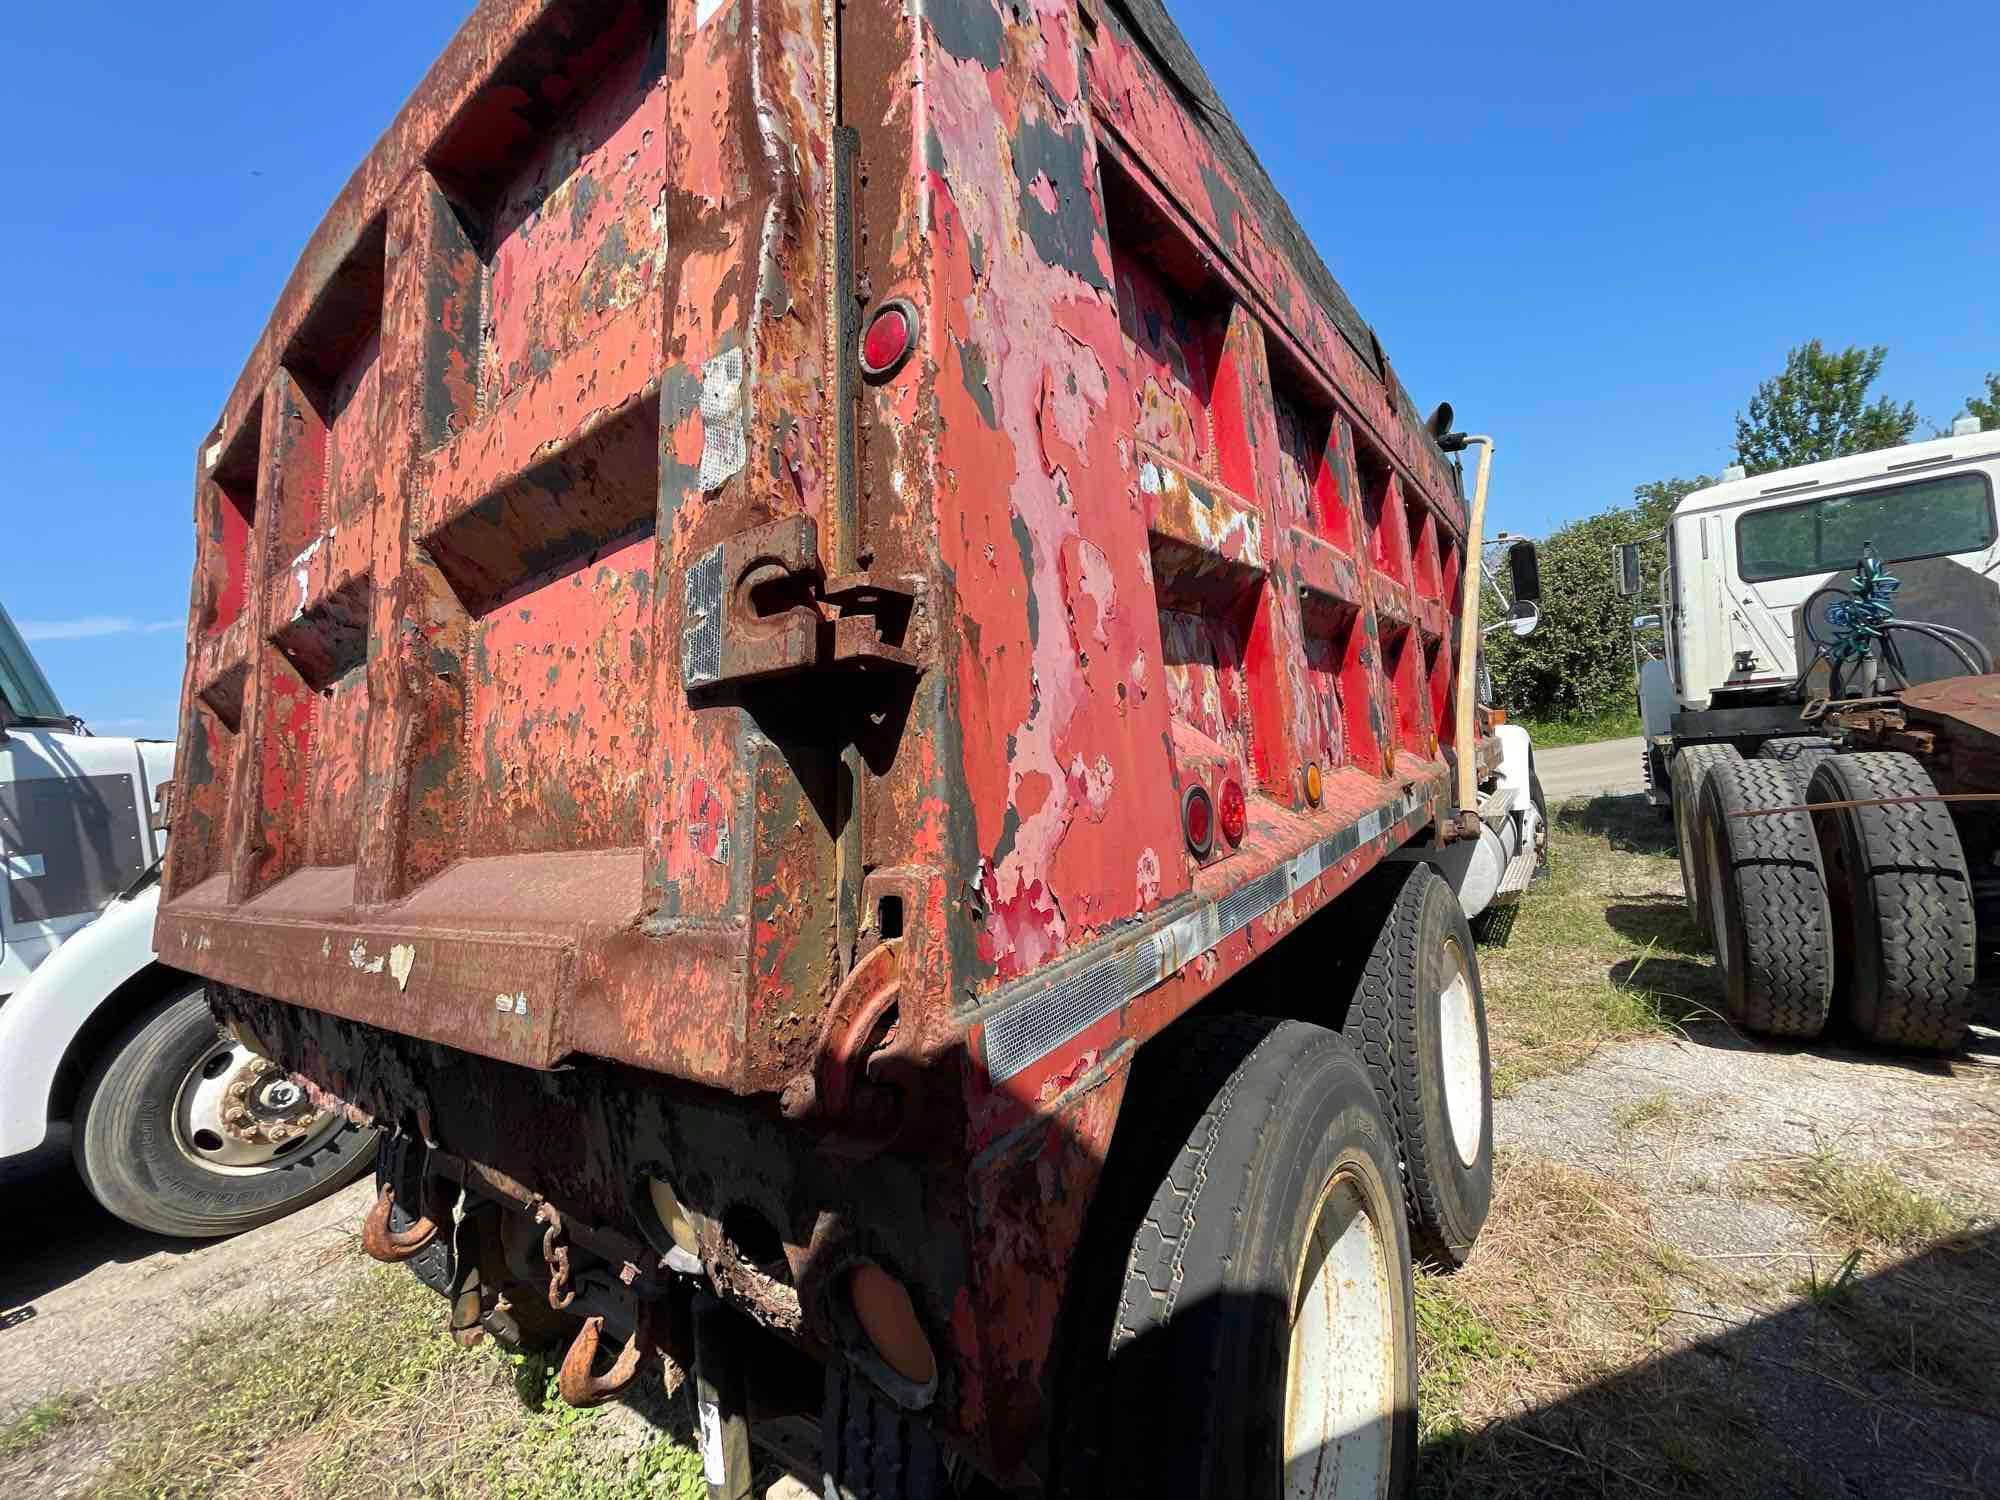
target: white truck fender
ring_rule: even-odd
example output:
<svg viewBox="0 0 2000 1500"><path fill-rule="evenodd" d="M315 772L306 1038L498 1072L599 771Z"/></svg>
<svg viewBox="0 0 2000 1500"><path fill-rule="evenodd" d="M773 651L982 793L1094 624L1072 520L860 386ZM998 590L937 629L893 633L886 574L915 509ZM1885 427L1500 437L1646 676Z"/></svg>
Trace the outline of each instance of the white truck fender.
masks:
<svg viewBox="0 0 2000 1500"><path fill-rule="evenodd" d="M153 931L159 898L157 879L130 897L115 899L94 923L63 942L0 1007L0 1159L35 1149L46 1140L50 1106L59 1070L73 1041L101 1006L130 978L155 962Z"/></svg>

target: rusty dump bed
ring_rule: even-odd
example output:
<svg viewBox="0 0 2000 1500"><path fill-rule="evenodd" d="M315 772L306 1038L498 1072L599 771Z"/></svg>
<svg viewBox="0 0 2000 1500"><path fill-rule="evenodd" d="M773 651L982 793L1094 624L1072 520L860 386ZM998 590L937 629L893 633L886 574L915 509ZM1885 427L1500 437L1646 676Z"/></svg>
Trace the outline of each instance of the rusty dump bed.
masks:
<svg viewBox="0 0 2000 1500"><path fill-rule="evenodd" d="M1031 1451L1040 1368L1132 1050L1450 809L1445 773L1465 519L1457 480L1154 0L848 0L832 24L820 0L486 1L416 91L315 232L196 463L197 564L160 952L219 983L220 1004L325 1088L476 1163L496 1189L557 1200L572 1221L629 1233L631 1173L667 1162L698 1221L748 1203L785 1244L791 1276L761 1310L810 1341L813 1274L845 1236L900 1264L947 1355L937 1418L1002 1471Z"/></svg>

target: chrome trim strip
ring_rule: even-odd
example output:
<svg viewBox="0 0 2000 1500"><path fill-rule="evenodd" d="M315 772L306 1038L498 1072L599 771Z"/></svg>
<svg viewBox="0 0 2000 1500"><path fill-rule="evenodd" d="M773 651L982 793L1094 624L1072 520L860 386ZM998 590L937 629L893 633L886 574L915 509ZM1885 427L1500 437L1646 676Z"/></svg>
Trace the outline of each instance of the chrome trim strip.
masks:
<svg viewBox="0 0 2000 1500"><path fill-rule="evenodd" d="M1376 810L1221 898L1160 925L1157 929L996 1012L983 1026L988 1079L996 1083L1005 1081L1088 1029L1113 1011L1166 980L1193 959L1282 904L1289 897L1373 839L1429 808L1431 797L1427 789L1408 794L1390 806Z"/></svg>

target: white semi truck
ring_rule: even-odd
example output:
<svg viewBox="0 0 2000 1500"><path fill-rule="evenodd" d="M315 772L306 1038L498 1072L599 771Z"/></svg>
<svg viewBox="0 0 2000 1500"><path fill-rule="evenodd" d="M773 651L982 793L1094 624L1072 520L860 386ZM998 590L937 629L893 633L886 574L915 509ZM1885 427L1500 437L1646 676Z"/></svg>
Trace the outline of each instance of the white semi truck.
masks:
<svg viewBox="0 0 2000 1500"><path fill-rule="evenodd" d="M202 980L160 962L152 944L165 837L154 814L156 796L172 771L171 742L94 735L66 711L4 609L0 607L0 1160L34 1152L66 1125L77 1169L103 1207L137 1227L176 1237L230 1234L279 1217L340 1187L373 1163L375 1131L358 1128L220 1030L209 1011Z"/></svg>
<svg viewBox="0 0 2000 1500"><path fill-rule="evenodd" d="M1621 593L1636 598L1656 589L1657 612L1634 620L1635 629L1661 631L1665 649L1638 670L1649 798L1674 818L1684 879L1697 923L1714 942L1737 1020L1765 1034L1812 1037L1841 1012L1868 1040L1919 1048L1955 1047L1970 1015L1972 988L2000 908L1993 867L2000 841L1984 801L2000 715L1994 657L2000 646L2000 524L1995 524L2000 435L1962 418L1948 437L1750 476L1738 469L1680 501L1664 534L1665 565L1655 578L1644 577L1640 540L1616 548Z"/></svg>

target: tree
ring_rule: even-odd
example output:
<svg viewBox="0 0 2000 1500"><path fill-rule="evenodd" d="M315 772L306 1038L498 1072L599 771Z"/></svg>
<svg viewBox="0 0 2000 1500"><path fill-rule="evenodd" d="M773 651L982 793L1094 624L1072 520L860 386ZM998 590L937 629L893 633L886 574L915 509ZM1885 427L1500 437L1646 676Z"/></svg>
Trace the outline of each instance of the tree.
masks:
<svg viewBox="0 0 2000 1500"><path fill-rule="evenodd" d="M1887 352L1883 345L1867 349L1850 347L1838 354L1828 354L1817 338L1790 350L1782 373L1760 384L1745 413L1736 416L1737 458L1751 474L1898 445L1907 440L1919 421L1914 405L1881 398L1869 403L1867 393L1879 374Z"/></svg>
<svg viewBox="0 0 2000 1500"><path fill-rule="evenodd" d="M1632 669L1631 619L1654 608L1657 601L1651 590L1665 563L1665 542L1659 538L1678 502L1689 493L1716 482L1711 477L1669 479L1636 486L1633 503L1569 523L1551 534L1540 546L1542 584L1541 621L1535 633L1524 640L1501 630L1486 638L1485 648L1499 701L1512 711L1540 718L1583 718L1633 707L1635 688ZM1636 600L1618 596L1611 550L1617 543L1655 537L1642 546L1642 573L1648 591Z"/></svg>
<svg viewBox="0 0 2000 1500"><path fill-rule="evenodd" d="M1987 374L1985 380L1986 390L1984 395L1974 395L1968 398L1965 404L1966 413L1981 419L1984 430L1989 432L2000 431L2000 372Z"/></svg>

